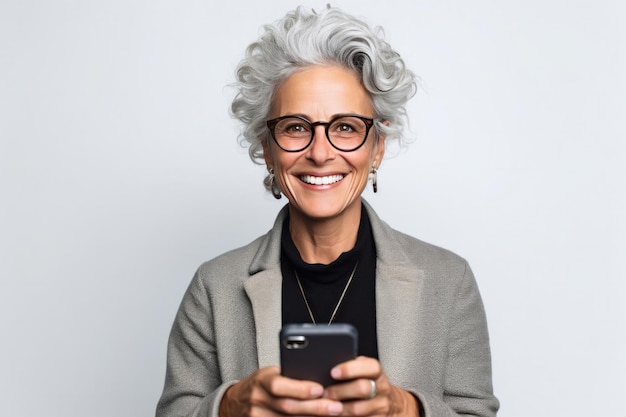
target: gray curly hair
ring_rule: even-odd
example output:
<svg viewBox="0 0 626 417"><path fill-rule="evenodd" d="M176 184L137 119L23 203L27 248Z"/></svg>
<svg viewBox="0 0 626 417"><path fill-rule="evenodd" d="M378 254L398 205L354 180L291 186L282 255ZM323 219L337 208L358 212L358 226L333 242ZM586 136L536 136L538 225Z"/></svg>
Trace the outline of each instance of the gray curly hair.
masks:
<svg viewBox="0 0 626 417"><path fill-rule="evenodd" d="M405 104L417 92L417 77L407 68L398 53L385 41L382 27L372 28L364 22L336 8L329 7L318 13L299 7L274 24L265 26L258 40L248 46L245 57L236 70L237 81L234 85L237 91L231 107L232 115L244 124L239 143L248 147L249 155L255 163L263 164L263 141L271 140L266 122L276 89L287 78L298 70L315 65L335 64L355 72L370 95L376 116L375 130L389 139L402 140L402 134L407 118Z"/></svg>

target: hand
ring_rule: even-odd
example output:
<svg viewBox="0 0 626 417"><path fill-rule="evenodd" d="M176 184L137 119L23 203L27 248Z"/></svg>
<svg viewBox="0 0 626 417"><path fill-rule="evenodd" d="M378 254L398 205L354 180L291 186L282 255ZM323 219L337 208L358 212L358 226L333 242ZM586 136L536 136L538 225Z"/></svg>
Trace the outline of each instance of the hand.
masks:
<svg viewBox="0 0 626 417"><path fill-rule="evenodd" d="M373 358L361 356L354 360L348 361L334 367L331 371L331 376L336 380L341 381L326 388L324 397L343 402L343 409L341 415L352 416L419 417L419 402L412 394L391 384L383 371L379 361Z"/></svg>
<svg viewBox="0 0 626 417"><path fill-rule="evenodd" d="M260 369L249 376L230 387L223 396L219 408L219 417L268 417L289 415L310 416L328 416L339 415L343 410L342 402L328 398L323 398L324 390L320 384L310 381L301 381L281 376L278 367L272 366Z"/></svg>

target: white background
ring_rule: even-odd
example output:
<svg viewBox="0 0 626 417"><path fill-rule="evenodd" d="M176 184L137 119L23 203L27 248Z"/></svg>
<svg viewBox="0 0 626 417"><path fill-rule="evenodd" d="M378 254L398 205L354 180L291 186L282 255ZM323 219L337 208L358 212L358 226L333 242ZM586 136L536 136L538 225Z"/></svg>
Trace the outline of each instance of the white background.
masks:
<svg viewBox="0 0 626 417"><path fill-rule="evenodd" d="M164 379L166 339L180 299L198 264L268 231L281 204L263 191L263 167L253 165L237 142L238 127L228 114L234 69L262 24L276 20L297 4L293 1L239 2L124 0L0 0L0 414L8 416L152 416ZM490 0L386 1L345 0L332 3L385 28L388 39L422 80L422 88L410 106L412 145L382 163L378 195L366 190L365 197L393 227L461 254L470 261L482 291L491 330L495 390L502 403L501 416L621 416L626 388L625 332L626 184L626 3L620 0ZM327 1L311 1L309 7L323 7Z"/></svg>

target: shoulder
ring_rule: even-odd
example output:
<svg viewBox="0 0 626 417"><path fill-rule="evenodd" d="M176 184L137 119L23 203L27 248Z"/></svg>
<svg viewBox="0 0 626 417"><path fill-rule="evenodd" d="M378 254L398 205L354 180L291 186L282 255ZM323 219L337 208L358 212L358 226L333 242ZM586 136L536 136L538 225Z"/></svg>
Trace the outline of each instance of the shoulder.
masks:
<svg viewBox="0 0 626 417"><path fill-rule="evenodd" d="M403 248L404 253L411 255L409 259L419 260L420 263L428 262L436 264L455 264L464 265L468 263L463 257L452 251L424 241L394 229L390 228L392 234L396 239L397 244Z"/></svg>
<svg viewBox="0 0 626 417"><path fill-rule="evenodd" d="M378 227L378 236L374 235L378 264L377 268L378 272L377 277L383 282L387 282L393 286L417 284L419 288L417 297L421 299L427 299L444 309L452 306L451 300L473 300L472 314L482 314L482 309L478 287L472 271L466 259L449 250L423 241L407 234L394 229L381 221Z"/></svg>
<svg viewBox="0 0 626 417"><path fill-rule="evenodd" d="M390 264L410 266L421 269L448 269L453 268L463 270L467 269L467 261L457 254L447 249L431 244L412 236L394 229L385 222L380 219L373 209L368 208L368 213L372 227L377 253L379 260Z"/></svg>
<svg viewBox="0 0 626 417"><path fill-rule="evenodd" d="M193 277L189 283L181 304L180 309L188 312L187 316L192 311L205 311L207 315L212 308L208 306L226 305L224 303L236 304L241 302L244 292L244 283L249 277L249 266L265 235L256 239L252 242L242 247L231 250L201 264L197 269Z"/></svg>
<svg viewBox="0 0 626 417"><path fill-rule="evenodd" d="M474 277L468 262L464 258L449 250L426 242L396 230L390 228L390 235L396 239L394 246L398 253L397 258L402 257L402 261L397 260L395 265L403 265L405 272L405 279L411 277L422 282L441 296L452 296L462 286L466 285L475 286Z"/></svg>
<svg viewBox="0 0 626 417"><path fill-rule="evenodd" d="M280 263L280 238L286 213L286 207L278 213L272 228L265 234L246 245L226 252L204 263L199 267L195 277L196 282L205 287L210 286L214 288L240 288L244 281L259 271L276 268Z"/></svg>
<svg viewBox="0 0 626 417"><path fill-rule="evenodd" d="M196 273L195 279L201 281L206 285L213 281L220 283L245 280L249 275L249 268L252 261L268 235L267 234L259 237L253 241L246 245L226 252L216 257L201 264Z"/></svg>

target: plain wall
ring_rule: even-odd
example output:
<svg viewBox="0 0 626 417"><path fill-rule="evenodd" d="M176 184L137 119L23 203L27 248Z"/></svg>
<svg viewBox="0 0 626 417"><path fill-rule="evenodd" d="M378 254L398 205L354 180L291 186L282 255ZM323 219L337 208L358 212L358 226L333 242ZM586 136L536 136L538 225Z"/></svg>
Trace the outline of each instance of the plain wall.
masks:
<svg viewBox="0 0 626 417"><path fill-rule="evenodd" d="M234 69L262 24L274 21L296 5L295 1L241 2L117 0L1 0L0 7L0 371L1 414L9 416L152 416L163 385L167 336L181 297L199 263L247 242L268 230L285 199L276 202L261 186L265 168L253 164L237 142L238 126L228 115ZM487 0L389 1L341 0L332 3L385 28L387 38L421 79L421 89L409 107L412 144L381 164L378 194L363 194L385 220L400 230L459 253L470 261L482 291L490 326L496 394L502 402L501 416L614 416L623 413L622 398L626 388L626 309L624 301L626 270L626 144L626 3L620 0L544 0L506 1ZM307 7L324 7L327 1L308 1Z"/></svg>

